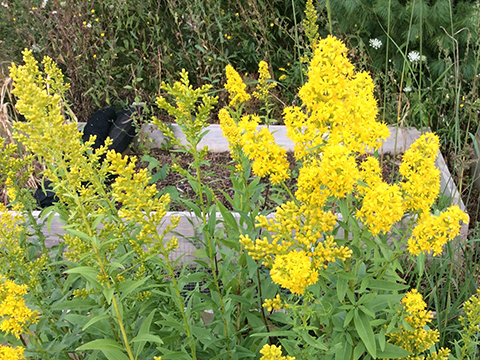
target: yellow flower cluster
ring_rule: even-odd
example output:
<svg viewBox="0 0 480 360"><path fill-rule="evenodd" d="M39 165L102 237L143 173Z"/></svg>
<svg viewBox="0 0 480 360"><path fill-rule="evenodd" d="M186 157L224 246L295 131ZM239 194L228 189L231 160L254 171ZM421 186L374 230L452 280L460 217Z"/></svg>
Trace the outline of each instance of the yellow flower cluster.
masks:
<svg viewBox="0 0 480 360"><path fill-rule="evenodd" d="M390 134L385 124L376 122L377 108L373 92L374 86L371 77L365 72L354 73L354 67L347 58L347 49L345 45L334 37L329 36L325 39L320 40L314 50L313 58L308 69L308 81L299 89L299 95L305 106L305 112L299 107L286 107L284 111L284 118L288 136L295 144L296 159L301 159L309 153L321 153L323 149L319 146L326 143L335 144L342 144L353 152L364 153L369 148L377 149L381 144L380 139L386 139Z"/></svg>
<svg viewBox="0 0 480 360"><path fill-rule="evenodd" d="M288 163L285 149L276 144L274 136L267 127L262 127L257 133L256 129L260 122L260 117L253 115L243 116L238 126L243 130L239 144L249 159L253 161L252 170L255 175L261 177L269 176L272 184L277 184L289 178L289 163Z"/></svg>
<svg viewBox="0 0 480 360"><path fill-rule="evenodd" d="M25 304L23 297L27 293L26 289L27 285L17 285L14 281L3 278L0 274L0 316L3 320L0 324L0 330L13 334L17 339L24 332L29 323L35 323L38 321L37 317L38 313L29 309Z"/></svg>
<svg viewBox="0 0 480 360"><path fill-rule="evenodd" d="M459 317L459 320L462 326L462 330L461 332L463 344L462 347L462 356L459 358L466 358L465 355L470 351L473 344L471 343L477 340L477 335L480 330L480 291L478 288L476 294L471 296L463 305L464 315Z"/></svg>
<svg viewBox="0 0 480 360"><path fill-rule="evenodd" d="M88 213L99 212L98 203L98 196L97 192L100 185L100 179L105 179L108 170L103 166L99 166L100 159L111 143L110 139L99 149L92 151L91 146L93 138L83 144L81 140L82 135L78 130L76 123L66 123L62 112L61 99L68 86L64 81L61 72L53 61L46 56L43 61L45 75L40 72L38 64L29 50L23 52L25 65L19 66L12 64L10 74L14 82L14 88L13 92L17 97L16 107L20 113L24 115L27 122L15 122L15 128L17 132L16 137L29 151L42 159L47 166L44 174L56 185L56 193L61 201L74 207L79 205L76 199L80 198ZM84 184L94 184L99 186L88 186Z"/></svg>
<svg viewBox="0 0 480 360"><path fill-rule="evenodd" d="M362 219L369 229L372 234L376 235L381 232L388 232L395 222L400 221L404 215L403 206L403 199L398 185L390 185L384 182L381 182L374 186L366 188L362 207L356 214L357 218Z"/></svg>
<svg viewBox="0 0 480 360"><path fill-rule="evenodd" d="M318 21L318 17L317 12L313 4L313 0L306 0L305 11L306 19L303 20L303 24L305 29L305 33L310 43L310 46L314 47L318 40L318 27L317 23Z"/></svg>
<svg viewBox="0 0 480 360"><path fill-rule="evenodd" d="M404 177L405 181L401 183L402 189L406 195L406 202L405 207L407 211L420 211L424 213L429 213L430 208L438 196L440 189L440 173L435 165L435 161L439 147L439 138L431 132L420 136L404 154L399 170L400 174Z"/></svg>
<svg viewBox="0 0 480 360"><path fill-rule="evenodd" d="M309 184L304 184L310 188L313 186L314 192L311 196L324 192L323 188L329 190L327 194L339 198L343 198L352 192L360 177L360 173L352 153L344 146L340 144L329 144L322 148L323 152L321 159L318 161L307 162L306 166L300 170L299 183L304 171L311 172L311 166L319 167L316 181L315 179ZM299 185L299 196L304 191L304 187ZM302 186L304 180L302 177Z"/></svg>
<svg viewBox="0 0 480 360"><path fill-rule="evenodd" d="M4 204L0 204L0 256L2 259L0 269L6 277L11 277L11 272L14 274L21 274L22 278L30 288L35 288L39 282L39 273L45 269L48 260L48 256L44 254L43 255L27 254L24 240L26 237L27 229L24 224L25 220L24 216L18 213L10 213Z"/></svg>
<svg viewBox="0 0 480 360"><path fill-rule="evenodd" d="M25 359L24 355L23 354L25 349L22 347L13 348L8 346L0 345L0 359L5 360L20 360Z"/></svg>
<svg viewBox="0 0 480 360"><path fill-rule="evenodd" d="M286 356L282 356L282 350L281 346L271 345L265 344L260 351L260 352L263 356L259 359L262 360L295 360L295 357Z"/></svg>
<svg viewBox="0 0 480 360"><path fill-rule="evenodd" d="M268 99L269 91L276 86L276 82L271 81L270 73L268 68L268 64L262 60L259 64L259 78L258 83L256 87L257 91L253 92L253 96L258 99L266 101Z"/></svg>
<svg viewBox="0 0 480 360"><path fill-rule="evenodd" d="M278 293L275 298L271 299L265 299L264 304L262 304L262 307L266 308L269 311L275 310L279 310L283 308L288 308L289 306L290 305L286 303L282 304L282 302Z"/></svg>
<svg viewBox="0 0 480 360"><path fill-rule="evenodd" d="M319 274L313 267L311 257L304 251L293 251L283 255L276 255L270 274L273 281L274 282L296 294L301 295L305 290L305 288L316 283L318 279Z"/></svg>
<svg viewBox="0 0 480 360"><path fill-rule="evenodd" d="M461 226L460 221L467 222L469 216L456 205L450 207L438 216L431 215L428 213L421 215L419 222L413 230L412 235L408 242L408 250L413 255L417 255L423 252L428 252L433 251L434 256L441 254L443 245L454 238L459 235Z"/></svg>
<svg viewBox="0 0 480 360"><path fill-rule="evenodd" d="M145 258L159 250L170 252L178 247L177 240L174 236L169 242L164 244L163 239L166 234L177 226L180 220L180 217L172 217L171 224L166 228L162 234L158 234L157 228L162 222L163 218L166 214L168 206L170 202L170 195L166 194L158 198L154 198L157 192L155 185L148 185L149 180L148 169L142 169L136 173L135 168L136 157L123 156L113 151L107 151L108 168L111 173L118 176L112 186L112 194L115 200L123 205L118 214L126 220L136 222L139 226L140 230L136 236L136 242L131 241L132 246L139 257ZM153 244L146 252L141 245L146 244Z"/></svg>
<svg viewBox="0 0 480 360"><path fill-rule="evenodd" d="M343 261L351 256L352 251L343 246L338 247L332 235L324 238L324 232L331 230L335 223L336 217L330 213L305 205L300 206L293 202L288 202L277 208L274 219L268 219L264 216L258 216L256 226L262 228L271 233L271 241L266 237L254 241L247 235L241 235L240 242L254 260L261 260L265 266L272 268L271 275L274 282L298 294L302 294L307 286L314 284L318 277L318 271L326 268L329 262L334 262L337 258Z"/></svg>
<svg viewBox="0 0 480 360"><path fill-rule="evenodd" d="M433 316L431 312L425 310L426 305L421 294L414 288L403 297L402 302L406 314L404 319L412 329L411 331L401 327L401 331L387 334L390 342L413 353L405 358L411 360L431 359L446 360L450 352L450 349L442 349L425 357L420 355L427 350L439 340L439 334L438 330L431 330L425 329L426 325L430 322Z"/></svg>
<svg viewBox="0 0 480 360"><path fill-rule="evenodd" d="M226 90L229 92L230 97L230 101L229 106L234 107L244 102L248 101L251 97L246 91L246 86L242 80L240 76L236 71L231 65L226 65L226 75L227 81L225 85Z"/></svg>
<svg viewBox="0 0 480 360"><path fill-rule="evenodd" d="M9 203L13 211L23 211L23 205L19 196L19 184L25 182L31 171L28 166L32 161L33 155L22 154L21 156L17 155L21 152L17 144L11 143L5 144L6 140L2 137L0 137L0 147L1 151L0 162L0 167L3 171L0 175L0 183L3 183L6 187Z"/></svg>
<svg viewBox="0 0 480 360"><path fill-rule="evenodd" d="M239 172L242 170L241 161L241 148L239 144L242 133L241 129L238 126L235 121L230 115L229 111L223 107L219 112L218 116L220 123L220 128L222 131L224 137L228 140L230 152L232 158L236 163L236 168Z"/></svg>

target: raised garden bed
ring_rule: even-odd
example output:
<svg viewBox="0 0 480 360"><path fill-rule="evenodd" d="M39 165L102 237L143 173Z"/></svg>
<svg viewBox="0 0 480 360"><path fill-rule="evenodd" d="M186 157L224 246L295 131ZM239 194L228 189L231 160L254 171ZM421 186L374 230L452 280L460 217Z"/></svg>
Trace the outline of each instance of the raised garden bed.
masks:
<svg viewBox="0 0 480 360"><path fill-rule="evenodd" d="M183 260L185 261L193 258L193 253L196 249L189 239L198 235L198 220L192 212L184 211L170 211L165 218L165 224L169 224L169 218L173 215L179 215L181 219L180 223L175 231L179 240L179 249L175 252L174 257L184 255ZM379 151L379 155L392 154L399 154L408 149L411 145L421 134L417 129L407 129L390 127L390 136ZM458 204L462 210L466 209L459 195L458 191L446 164L440 152L439 153L436 162L436 166L440 169L441 175L441 194L451 198L451 204ZM208 146L212 153L220 153L228 151L228 141L224 138L220 129L219 125L210 125L208 128L209 132L198 145L199 149L206 145ZM146 138L152 140L148 142L152 149L159 149L165 147L166 140L163 135L156 126L149 124L142 128L142 133ZM56 214L51 224L50 230L45 225L41 231L47 236L46 243L51 246L59 242L59 236L66 233L62 228L63 224ZM293 151L293 143L286 137L286 128L283 126L269 126L274 133L277 143L281 145L288 150ZM173 131L178 138L185 140L183 133L177 125L173 124L171 126ZM462 224L460 239L463 241L467 238L468 230L468 224ZM34 216L40 216L41 212L37 211ZM168 234L167 238L173 236L173 234ZM162 232L164 227L157 229Z"/></svg>

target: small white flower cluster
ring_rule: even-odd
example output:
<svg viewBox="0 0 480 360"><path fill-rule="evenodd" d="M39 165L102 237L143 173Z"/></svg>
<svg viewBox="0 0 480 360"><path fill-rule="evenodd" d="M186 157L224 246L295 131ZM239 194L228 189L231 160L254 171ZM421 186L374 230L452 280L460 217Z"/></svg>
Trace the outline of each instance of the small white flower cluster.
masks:
<svg viewBox="0 0 480 360"><path fill-rule="evenodd" d="M9 6L7 2L1 2L1 4L0 5L6 8L10 7Z"/></svg>
<svg viewBox="0 0 480 360"><path fill-rule="evenodd" d="M372 48L373 47L376 50L380 49L382 46L382 40L378 39L370 39L370 41L368 42Z"/></svg>
<svg viewBox="0 0 480 360"><path fill-rule="evenodd" d="M410 86L405 87L403 90L406 94L407 93L412 91L412 87Z"/></svg>
<svg viewBox="0 0 480 360"><path fill-rule="evenodd" d="M43 0L42 5L41 3L41 8L45 8L48 2L48 0Z"/></svg>
<svg viewBox="0 0 480 360"><path fill-rule="evenodd" d="M420 54L416 51L412 51L408 53L408 58L410 62L415 62L420 60L421 59Z"/></svg>

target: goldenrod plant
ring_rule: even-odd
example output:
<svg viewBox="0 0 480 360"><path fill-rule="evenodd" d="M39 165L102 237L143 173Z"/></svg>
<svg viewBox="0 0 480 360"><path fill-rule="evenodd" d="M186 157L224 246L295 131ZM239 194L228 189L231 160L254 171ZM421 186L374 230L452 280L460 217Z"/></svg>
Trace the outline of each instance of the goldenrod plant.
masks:
<svg viewBox="0 0 480 360"><path fill-rule="evenodd" d="M175 118L188 142L183 146L162 121L152 119L181 151L191 154L194 160L189 169L173 166L195 188L197 199L181 199L199 219L198 233L191 243L197 246L193 261L172 260L179 243L174 231L180 220L173 216L163 232L157 229L165 220L170 200L168 194L159 197L148 170L136 170L135 158L107 151L109 140L99 149L91 150L92 138L83 144L76 123L63 115L61 98L68 87L54 62L47 58L39 65L30 51L24 51L24 64L10 67L17 99L16 105L27 121L15 124L17 140L38 160L45 164L44 176L52 181L60 202L43 211L40 221L32 218L27 192L18 197L13 175L8 182L14 203L0 207L1 283L18 294L5 310L0 327L5 345L0 348L6 358L142 360L147 359L348 359L407 358L445 359L449 350L436 348L440 331L428 328L432 316L419 292L404 280L400 258L415 262L427 253L441 257L445 242L449 245L468 216L455 205L432 214L432 206L439 193L439 174L433 163L440 143L434 134L426 133L404 154L399 184L388 184L383 180L376 155L367 156L367 150L378 151L389 132L385 124L378 122L373 81L367 72L356 71L347 57L347 46L332 35L314 44L306 82L298 91L301 104L284 107L284 119L290 139L295 143L295 158L299 164L298 184L292 189L284 184L292 176L284 149L276 143L269 127L261 127L258 115L246 113L244 104L252 99L236 70L227 65L227 88L230 102L218 114L237 165L231 167L235 195L227 198L235 215L215 197L203 175L202 165L208 164L208 148L198 149L217 99L210 94L211 86L193 87L185 70L173 85L163 82L156 104ZM465 304L465 337L456 345L462 357L472 355L476 298ZM56 215L65 223L61 242L52 246L37 228L52 221ZM270 186L283 189L281 203L273 212L263 207L262 190L268 185L260 179L268 177ZM267 81L257 89L258 96L267 98L271 83ZM13 149L6 147L1 156L10 157ZM360 154L368 157L362 165L356 163ZM412 343L412 334L418 334L419 343Z"/></svg>

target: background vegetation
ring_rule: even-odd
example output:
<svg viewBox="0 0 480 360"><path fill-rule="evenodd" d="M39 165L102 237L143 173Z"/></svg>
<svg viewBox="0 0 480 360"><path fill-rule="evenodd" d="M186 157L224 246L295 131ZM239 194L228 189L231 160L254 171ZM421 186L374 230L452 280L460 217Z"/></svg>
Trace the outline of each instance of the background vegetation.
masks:
<svg viewBox="0 0 480 360"><path fill-rule="evenodd" d="M309 52L309 43L305 25L305 2L301 0L238 0L232 1L210 0L103 0L53 0L23 1L2 1L0 8L0 68L5 78L11 61L20 63L23 48L32 49L39 60L47 54L60 66L71 85L66 101L72 114L80 121L86 121L94 110L107 105L145 101L153 114L158 112L153 105L162 81L173 82L182 68L186 69L194 86L213 84L221 107L227 102L223 88L226 64L232 64L247 83L256 81L259 60L265 60L269 64L272 77L281 84L272 91L277 105L270 116L281 123L281 105L297 104L296 91L304 83L305 59ZM480 71L480 13L478 1L422 0L403 1L395 0L313 1L318 17L316 24L322 37L332 33L349 45L351 59L358 69L368 70L374 78L381 119L389 123L422 128L429 127L440 136L442 151L457 182L470 215L470 241L466 244L452 244L446 252L451 259L460 247L466 260L463 269L454 268L454 262L434 261L427 275L419 269L411 269L409 280L428 290L425 294L429 307L437 310L436 326L441 329L441 345L448 337L452 318L458 316L458 307L473 293L478 277L476 242L478 235L479 194L475 187L475 165L480 153L477 133L480 105L478 98L478 84ZM5 90L2 105L13 101ZM15 116L11 107L2 107L11 116ZM261 106L253 101L251 107Z"/></svg>

